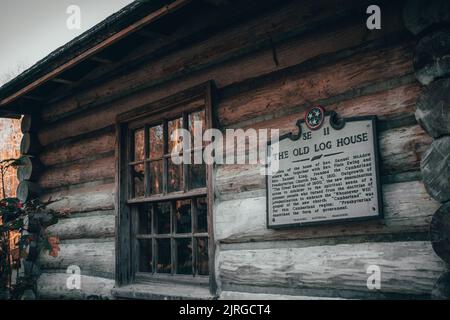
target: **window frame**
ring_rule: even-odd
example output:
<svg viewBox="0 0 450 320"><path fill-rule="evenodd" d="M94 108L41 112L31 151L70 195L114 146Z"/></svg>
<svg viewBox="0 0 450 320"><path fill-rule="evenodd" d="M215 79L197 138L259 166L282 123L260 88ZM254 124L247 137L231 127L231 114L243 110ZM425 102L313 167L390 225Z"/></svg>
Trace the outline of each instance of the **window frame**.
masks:
<svg viewBox="0 0 450 320"><path fill-rule="evenodd" d="M158 119L170 119L188 112L194 112L200 109L205 109L205 116L206 128L214 128L213 111L216 94L215 85L211 80L207 82L154 102L140 106L128 112L118 115L116 121L116 195L115 199L116 221L116 285L121 286L131 284L141 284L146 282L161 281L199 285L209 285L210 293L215 294L217 287L215 281L214 263L215 251L213 225L213 164L205 164L206 170L206 187L167 194L149 195L138 198L129 199L130 187L129 169L130 165L129 156L132 151L129 132L140 127L146 128ZM193 275L147 273L139 272L138 234L138 223L134 223L138 217L138 203L152 203L162 201L180 200L184 198L194 200L203 196L207 198L207 228L209 275L205 276ZM185 185L186 170L183 170L183 185ZM143 159L145 164L147 159Z"/></svg>

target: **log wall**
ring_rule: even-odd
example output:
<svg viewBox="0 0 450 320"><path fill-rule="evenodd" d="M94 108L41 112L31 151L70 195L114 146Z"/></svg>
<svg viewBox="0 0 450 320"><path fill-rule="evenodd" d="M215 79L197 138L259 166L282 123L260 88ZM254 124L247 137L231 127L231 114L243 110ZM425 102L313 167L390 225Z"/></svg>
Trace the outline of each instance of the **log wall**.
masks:
<svg viewBox="0 0 450 320"><path fill-rule="evenodd" d="M283 132L294 130L296 122L311 103L320 104L328 110L334 110L344 117L372 114L378 115L383 200L386 216L384 220L287 230L270 230L265 227L266 214L264 177L259 175L259 167L252 165L215 166L215 185L214 224L216 244L216 278L221 298L256 297L315 298L352 298L427 297L444 267L431 248L427 232L431 216L440 205L426 193L421 179L420 166L421 157L432 140L417 123L414 114L416 101L422 86L415 80L413 66L414 40L403 27L401 2L385 2L382 30L369 31L354 13L364 7L366 1L355 1L349 6L335 7L336 1L321 0L312 2L290 1L258 16L221 29L207 38L191 42L175 52L141 63L138 67L58 99L44 108L41 115L43 124L37 134L42 148L39 158L45 168L38 180L46 199L57 200L51 207L71 214L49 230L61 238L61 252L57 258L46 257L41 260L44 273L39 282L41 296L51 298L86 298L92 295L108 296L114 277L114 223L115 119L117 115L208 80L215 80L220 98L214 109L218 128L279 128ZM124 60L123 65L146 55L202 27L198 21L186 26L182 33L142 47ZM68 291L64 285L66 268L73 263L80 266L85 285L79 291ZM373 264L380 266L383 280L381 290L368 291L366 267ZM201 23L215 23L206 18Z"/></svg>

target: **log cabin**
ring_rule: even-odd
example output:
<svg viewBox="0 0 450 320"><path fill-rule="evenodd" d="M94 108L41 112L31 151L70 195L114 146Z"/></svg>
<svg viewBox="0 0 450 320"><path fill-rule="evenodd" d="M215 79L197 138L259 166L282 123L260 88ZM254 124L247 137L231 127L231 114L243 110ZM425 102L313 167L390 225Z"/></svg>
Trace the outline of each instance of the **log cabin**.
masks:
<svg viewBox="0 0 450 320"><path fill-rule="evenodd" d="M36 197L52 201L51 208L69 214L47 230L61 239L58 257L42 255L37 286L39 299L416 299L449 298L449 289L450 142L450 40L449 35L450 7L448 1L378 1L380 26L371 29L368 20L374 12L367 10L373 1L295 0L156 0L136 1L57 50L0 88L0 117L22 117L21 154L34 156L19 170L18 196L23 202ZM196 120L223 133L228 129L278 129L281 135L299 131L298 122L314 105L342 119L371 116L375 124L373 135L376 157L379 215L373 219L271 228L268 219L270 187L258 164L176 164L167 156L173 142L170 138L176 128L190 129ZM67 285L73 265L80 269L80 288ZM380 272L379 286L369 285L373 265Z"/></svg>

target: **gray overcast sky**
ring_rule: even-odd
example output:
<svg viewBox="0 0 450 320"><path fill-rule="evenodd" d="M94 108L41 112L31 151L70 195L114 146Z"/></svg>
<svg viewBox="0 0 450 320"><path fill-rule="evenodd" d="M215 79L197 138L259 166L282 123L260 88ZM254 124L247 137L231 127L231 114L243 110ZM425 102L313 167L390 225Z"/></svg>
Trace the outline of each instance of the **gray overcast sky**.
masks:
<svg viewBox="0 0 450 320"><path fill-rule="evenodd" d="M0 0L0 87L6 74L17 73L18 66L22 69L30 66L57 48L79 35L110 15L133 1L134 0ZM71 5L76 5L80 7L81 13L81 30L75 30L67 29L66 22L69 17L65 10Z"/></svg>

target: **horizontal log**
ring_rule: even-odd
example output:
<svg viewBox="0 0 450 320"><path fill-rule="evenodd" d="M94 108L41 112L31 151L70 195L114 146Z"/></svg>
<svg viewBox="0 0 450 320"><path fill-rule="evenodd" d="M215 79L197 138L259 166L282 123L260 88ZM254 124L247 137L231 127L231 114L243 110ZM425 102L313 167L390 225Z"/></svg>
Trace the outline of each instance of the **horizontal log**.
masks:
<svg viewBox="0 0 450 320"><path fill-rule="evenodd" d="M429 134L435 138L437 138L441 136L450 134L450 79L443 79L432 82L424 91L417 102L415 115L418 121L421 125Z"/></svg>
<svg viewBox="0 0 450 320"><path fill-rule="evenodd" d="M410 241L406 242L388 242L366 243L317 246L302 248L291 248L287 243L286 248L255 250L231 250L219 251L217 261L218 277L221 281L223 290L239 285L243 285L261 288L266 287L279 288L282 293L284 289L311 290L325 290L333 292L337 296L344 296L347 291L346 297L358 296L357 292L371 296L397 294L416 296L429 296L436 280L445 269L444 263L434 254L428 241ZM367 285L368 277L367 268L372 265L379 266L381 273L381 288L377 290L368 290Z"/></svg>
<svg viewBox="0 0 450 320"><path fill-rule="evenodd" d="M450 3L446 0L433 0L429 1L417 0L408 0L405 5L403 14L405 25L413 34L417 35L434 26L445 23L450 21Z"/></svg>
<svg viewBox="0 0 450 320"><path fill-rule="evenodd" d="M39 179L39 183L42 188L49 189L81 183L114 178L115 167L116 163L114 155L85 162L83 161L66 166L62 166L57 168L50 168L42 173Z"/></svg>
<svg viewBox="0 0 450 320"><path fill-rule="evenodd" d="M386 48L380 51L381 59L373 59L373 55L363 53L349 57L339 64L321 68L306 73L297 81L292 80L292 85L289 87L297 93L281 93L282 96L295 94L291 102L297 105L306 99L313 100L331 96L338 92L341 93L353 86L362 86L367 83L380 81L413 72L409 45L398 48ZM108 102L107 108L97 108L91 112L85 112L62 121L49 125L39 133L40 141L45 145L61 139L84 133L113 124L117 115L135 108L146 103L156 100L211 79L215 80L219 88L225 85L216 79L219 75L240 75L242 81L243 70L248 70L247 66L243 65L237 61L231 65L236 65L233 74L224 66L220 70L213 69L210 73L189 77L185 77L183 81L169 84L163 88L153 88L128 97ZM237 97L234 102L224 103L225 110L219 113L219 119L226 118L225 114L229 114L228 105L232 104L229 108L235 107L241 97ZM267 104L257 99L256 109L264 108ZM268 99L272 111L279 109L279 105L273 105L272 99ZM273 86L274 92L281 83L287 79L283 79ZM264 61L257 62L264 66L274 62ZM348 87L342 84L352 78L352 82ZM298 90L302 91L303 97L299 96ZM272 60L272 50L270 50L270 57ZM332 90L335 85L340 87ZM276 65L274 70L280 69ZM298 54L299 50L293 51ZM303 85L296 83L300 81ZM251 92L250 97L255 94ZM311 83L316 84L311 87ZM225 120L224 124L229 123ZM251 77L250 73L247 77Z"/></svg>
<svg viewBox="0 0 450 320"><path fill-rule="evenodd" d="M304 72L294 72L288 73L253 89L254 84L250 83L250 90L240 93L222 101L218 111L218 117L222 126L228 126L234 123L251 119L262 114L274 113L285 108L291 108L302 105L306 107L309 103L343 94L350 89L354 92L370 84L384 82L390 79L397 78L413 72L412 63L411 45L407 42L396 46L379 49L375 58L372 51L353 55L332 64Z"/></svg>
<svg viewBox="0 0 450 320"><path fill-rule="evenodd" d="M115 185L111 183L112 184L107 184L88 186L78 188L68 189L46 194L41 197L44 201L54 201L47 207L56 211L68 213L88 212L98 210L110 210L114 209L114 191Z"/></svg>
<svg viewBox="0 0 450 320"><path fill-rule="evenodd" d="M228 291L222 291L220 295L219 299L224 300L341 300L338 298L321 297L307 296L288 295L278 294L256 293Z"/></svg>
<svg viewBox="0 0 450 320"><path fill-rule="evenodd" d="M450 29L443 29L445 30L438 31L424 37L420 40L415 49L414 58L414 68L416 77L422 84L426 85L430 84L433 80L450 75Z"/></svg>
<svg viewBox="0 0 450 320"><path fill-rule="evenodd" d="M76 300L85 299L112 299L111 291L114 286L114 280L104 278L81 275L81 289L67 289L67 281L70 274L60 273L42 273L37 281L37 290L40 299L78 299Z"/></svg>
<svg viewBox="0 0 450 320"><path fill-rule="evenodd" d="M339 97L323 100L316 102L329 111L335 111L338 115L342 117L363 116L376 114L379 120L390 122L414 113L416 102L421 90L417 83L408 83L388 90L385 83L375 85L361 96L354 95ZM231 121L235 122L229 127L247 127L270 128L279 128L283 131L289 131L293 130L296 121L303 118L308 105L301 105L289 106L287 103L282 109L275 112L269 113L260 108L255 110L255 118L245 121L241 121L237 119Z"/></svg>
<svg viewBox="0 0 450 320"><path fill-rule="evenodd" d="M218 202L215 211L215 240L227 243L299 239L322 238L355 235L391 235L395 233L423 232L428 230L432 215L439 208L440 204L429 197L421 181L397 183L382 186L384 213L384 219L361 222L357 222L316 227L311 226L293 229L274 230L266 227L266 196Z"/></svg>
<svg viewBox="0 0 450 320"><path fill-rule="evenodd" d="M387 9L382 30L368 34L358 26L360 22L353 17L349 17L352 9L360 13L360 8L354 8L354 4L350 3L344 8L329 0L321 1L314 3L292 2L280 8L273 8L269 13L248 19L238 26L228 28L202 42L193 42L181 49L145 63L139 64L139 68L116 77L110 77L108 81L53 106L43 113L46 119L52 119L59 115L92 105L92 107L106 98L110 101L120 93L134 91L166 82L193 72L203 71L198 83L214 78L220 87L241 80L245 77L252 77L304 61L313 57L355 46L384 36L403 28L397 5L385 4L394 10ZM301 35L301 39L294 39L294 43L290 48L279 41ZM331 26L327 17L334 21L345 20L345 24L340 23L338 28ZM277 48L277 60L273 58L272 46ZM220 69L225 62L228 69L222 70L209 70L216 67ZM257 50L256 56L249 59L246 55ZM242 60L239 67L233 60L238 58ZM320 10L321 14L317 15L315 10ZM363 2L356 5L363 6ZM352 26L347 22L352 21ZM134 62L128 61L127 65ZM245 74L240 70L246 70Z"/></svg>
<svg viewBox="0 0 450 320"><path fill-rule="evenodd" d="M450 200L450 136L446 136L433 141L431 145L422 157L421 166L422 177L426 188L429 194L435 199L441 202L445 202Z"/></svg>
<svg viewBox="0 0 450 320"><path fill-rule="evenodd" d="M61 240L68 239L93 238L103 238L114 237L115 233L115 215L106 214L104 215L98 215L78 217L73 217L66 219L60 219L57 224L55 224L47 228L48 234L57 236Z"/></svg>
<svg viewBox="0 0 450 320"><path fill-rule="evenodd" d="M75 265L81 268L81 274L101 274L109 278L114 278L115 260L115 243L113 239L110 241L96 241L92 239L89 240L93 242L77 242L73 243L67 242L61 242L59 245L60 250L57 257L53 257L44 252L39 257L39 262L40 266L43 270L47 269L66 270L68 266Z"/></svg>
<svg viewBox="0 0 450 320"><path fill-rule="evenodd" d="M115 142L115 132L111 132L101 133L96 136L74 142L68 142L53 148L47 148L41 151L39 157L42 163L47 166L51 166L84 159L97 155L114 152Z"/></svg>
<svg viewBox="0 0 450 320"><path fill-rule="evenodd" d="M381 160L381 175L391 175L404 172L419 170L421 157L433 139L418 125L409 126L391 129L384 131L379 134L379 141ZM261 167L258 165L221 165L216 170L216 192L218 195L222 194L237 193L265 188L265 176L261 175ZM283 128L281 134L297 130L294 118L289 117L288 121L281 119L272 122L273 127L278 128Z"/></svg>

